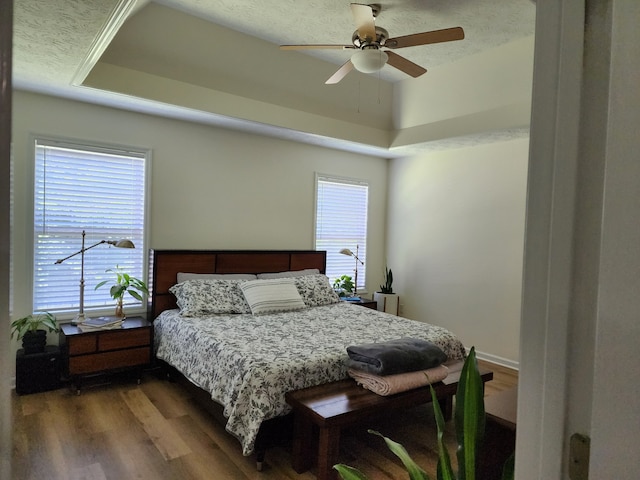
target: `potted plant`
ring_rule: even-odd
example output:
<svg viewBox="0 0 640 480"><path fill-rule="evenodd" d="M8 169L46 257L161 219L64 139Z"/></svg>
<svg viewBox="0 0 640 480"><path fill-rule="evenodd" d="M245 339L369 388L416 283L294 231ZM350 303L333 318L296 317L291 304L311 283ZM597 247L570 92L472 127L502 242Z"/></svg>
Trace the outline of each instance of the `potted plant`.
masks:
<svg viewBox="0 0 640 480"><path fill-rule="evenodd" d="M134 298L142 302L143 300L142 294L148 295L148 289L144 281L134 277L123 271L119 266L114 269L107 269L106 272L116 274L116 282L110 288L110 295L116 302L115 316L124 319L125 317L124 306L123 306L125 294L127 293ZM108 279L97 284L94 290L96 290L109 282Z"/></svg>
<svg viewBox="0 0 640 480"><path fill-rule="evenodd" d="M378 305L378 310L397 315L399 314L399 297L393 291L393 275L392 270L385 266L384 283L380 285L380 290L374 293L374 299Z"/></svg>
<svg viewBox="0 0 640 480"><path fill-rule="evenodd" d="M354 290L354 284L351 276L347 275L342 275L334 280L333 285L334 290L337 292L340 297L347 297L352 295Z"/></svg>
<svg viewBox="0 0 640 480"><path fill-rule="evenodd" d="M11 323L12 332L11 333L11 339L15 334L18 340L22 340L22 344L25 354L30 354L44 352L46 344L46 340L47 332L59 332L58 324L54 315L48 312L44 312L36 315L31 314L16 320Z"/></svg>

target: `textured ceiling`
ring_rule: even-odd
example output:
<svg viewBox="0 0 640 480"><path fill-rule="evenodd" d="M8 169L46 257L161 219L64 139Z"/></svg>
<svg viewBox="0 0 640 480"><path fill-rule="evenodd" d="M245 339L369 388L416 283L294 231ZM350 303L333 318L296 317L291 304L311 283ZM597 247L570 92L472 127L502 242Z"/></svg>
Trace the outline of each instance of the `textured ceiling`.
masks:
<svg viewBox="0 0 640 480"><path fill-rule="evenodd" d="M133 96L114 95L105 91L80 87L85 76L107 49L125 20L151 2L144 0L16 0L14 26L14 86L21 88L125 108L239 128L241 123L235 118L229 118L181 109L180 105L162 104ZM465 39L461 41L399 49L395 51L414 62L431 69L533 34L535 21L535 3L531 0L389 0L381 3L382 8L375 24L387 29L392 37L457 26L465 28ZM204 20L262 40L281 58L296 58L297 52L282 52L276 47L280 44L331 43L348 44L355 29L348 2L343 0L157 0L155 3L199 17ZM291 130L278 132L277 126L245 123L240 127L250 131L333 146L333 140L310 136L299 138ZM309 51L310 58L317 57L338 67L348 59L351 50ZM208 46L210 54L202 63L210 62L221 49L233 52L234 44L223 39L217 44ZM387 65L378 78L384 81L395 82L410 78ZM364 144L364 152L385 155L384 149L369 151ZM323 89L326 76L316 80ZM259 76L253 76L252 82L260 81ZM345 149L358 150L352 144ZM323 102L322 96L314 101Z"/></svg>
<svg viewBox="0 0 640 480"><path fill-rule="evenodd" d="M433 45L406 48L395 51L428 69L533 34L534 30L535 4L530 0L387 0L379 3L381 11L376 20L376 25L386 28L391 37L460 26L465 30L465 40ZM160 0L156 2L176 8L235 30L240 31L276 44L350 44L355 28L348 1L342 0L301 1L297 0L269 0L258 2L251 0ZM348 59L351 51L323 51L319 52L306 52L340 65ZM392 81L408 78L391 68L384 68L384 78Z"/></svg>

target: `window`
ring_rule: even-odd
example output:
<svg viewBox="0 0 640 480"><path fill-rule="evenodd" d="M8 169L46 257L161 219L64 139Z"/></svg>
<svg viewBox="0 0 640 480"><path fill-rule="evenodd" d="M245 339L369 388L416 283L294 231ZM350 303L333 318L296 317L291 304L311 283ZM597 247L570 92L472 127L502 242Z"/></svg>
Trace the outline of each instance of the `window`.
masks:
<svg viewBox="0 0 640 480"><path fill-rule="evenodd" d="M145 192L146 168L149 161L149 151L84 145L69 142L38 138L35 142L34 205L34 256L33 305L34 311L77 312L79 305L79 289L81 274L81 254L56 264L57 260L67 257L80 250L82 245L82 232L86 230L85 249L102 240L130 239L136 248L116 248L104 243L92 248L84 254L84 310L112 308L114 304L108 286L95 290L95 286L102 280L115 280L114 276L104 270L118 266L137 278L145 279ZM141 305L132 297L126 296L126 305Z"/></svg>
<svg viewBox="0 0 640 480"><path fill-rule="evenodd" d="M326 273L332 282L336 278L344 274L354 277L355 259L349 256L340 254L340 250L347 248L354 253L358 252L358 256L365 264L358 264L358 283L357 288L364 288L365 282L368 198L368 185L365 181L317 175L316 180L316 219L315 232L316 250L327 250L327 266Z"/></svg>

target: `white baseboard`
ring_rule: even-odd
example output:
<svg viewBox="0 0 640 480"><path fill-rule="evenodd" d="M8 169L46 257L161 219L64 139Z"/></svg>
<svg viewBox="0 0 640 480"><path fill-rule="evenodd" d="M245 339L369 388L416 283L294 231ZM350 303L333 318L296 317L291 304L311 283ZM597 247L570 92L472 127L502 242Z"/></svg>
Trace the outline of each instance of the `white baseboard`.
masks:
<svg viewBox="0 0 640 480"><path fill-rule="evenodd" d="M482 352L476 350L476 355L478 359L487 361L496 364L509 368L516 370L519 370L519 362L517 362L494 355Z"/></svg>

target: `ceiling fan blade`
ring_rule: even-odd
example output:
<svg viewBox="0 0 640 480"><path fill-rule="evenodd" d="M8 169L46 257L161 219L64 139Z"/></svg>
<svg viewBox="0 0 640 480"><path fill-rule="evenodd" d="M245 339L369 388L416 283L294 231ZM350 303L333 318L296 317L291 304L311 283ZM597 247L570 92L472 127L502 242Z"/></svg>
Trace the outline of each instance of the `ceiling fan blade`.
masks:
<svg viewBox="0 0 640 480"><path fill-rule="evenodd" d="M324 84L335 84L341 81L354 67L351 61L347 60Z"/></svg>
<svg viewBox="0 0 640 480"><path fill-rule="evenodd" d="M351 3L351 8L352 12L360 39L366 42L370 42L376 40L376 35L373 11L371 7L372 6L353 3Z"/></svg>
<svg viewBox="0 0 640 480"><path fill-rule="evenodd" d="M389 39L384 44L384 46L392 49L429 44L453 41L464 39L464 30L460 27L454 27L445 29L408 35Z"/></svg>
<svg viewBox="0 0 640 480"><path fill-rule="evenodd" d="M423 74L428 70L395 53L391 51L384 52L388 55L387 65L388 64L394 67L415 78Z"/></svg>
<svg viewBox="0 0 640 480"><path fill-rule="evenodd" d="M339 49L343 50L348 49L353 49L357 48L353 45L348 45L326 44L310 44L308 45L280 45L280 50L292 50L315 49Z"/></svg>

